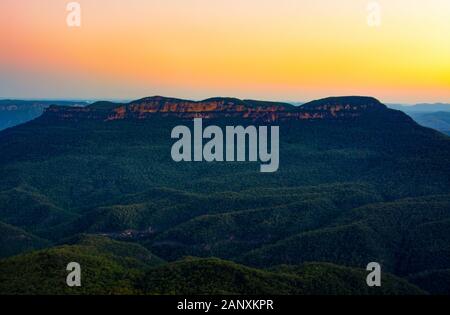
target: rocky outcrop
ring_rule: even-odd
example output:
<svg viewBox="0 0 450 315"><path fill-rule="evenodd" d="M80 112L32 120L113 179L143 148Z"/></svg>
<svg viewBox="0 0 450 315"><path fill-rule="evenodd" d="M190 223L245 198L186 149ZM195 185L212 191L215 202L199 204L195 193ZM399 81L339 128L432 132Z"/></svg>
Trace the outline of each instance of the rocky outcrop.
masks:
<svg viewBox="0 0 450 315"><path fill-rule="evenodd" d="M324 99L311 102L298 107L285 103L268 102L249 100L242 100L231 98L213 98L201 101L191 101L157 96L142 99L124 104L105 102L98 102L86 107L67 107L51 106L45 112L42 119L71 120L78 120L83 119L109 121L113 121L129 119L142 120L154 117L174 117L182 119L205 118L203 119L237 118L249 119L255 121L273 122L287 120L302 120L345 119L358 117L371 112L388 111L387 107L374 98L366 97L337 97Z"/></svg>

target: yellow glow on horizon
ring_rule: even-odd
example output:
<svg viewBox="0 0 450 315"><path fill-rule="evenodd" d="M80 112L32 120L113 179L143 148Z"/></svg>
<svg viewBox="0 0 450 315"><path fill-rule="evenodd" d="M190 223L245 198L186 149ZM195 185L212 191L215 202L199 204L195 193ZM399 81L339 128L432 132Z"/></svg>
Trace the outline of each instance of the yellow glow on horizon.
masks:
<svg viewBox="0 0 450 315"><path fill-rule="evenodd" d="M386 102L450 101L450 0L378 0L382 8L382 25L378 28L367 27L367 0L157 0L78 0L82 7L82 28L70 30L65 23L65 0L32 0L24 1L2 0L0 8L7 18L0 20L0 70L0 82L7 87L0 89L0 96L21 96L20 93L43 93L42 97L137 97L152 94L166 94L193 98L217 95L267 98L283 100L304 100L339 94L373 95ZM60 87L56 92L52 87L52 82ZM23 80L29 85L20 90ZM41 82L43 77L48 81L48 86Z"/></svg>

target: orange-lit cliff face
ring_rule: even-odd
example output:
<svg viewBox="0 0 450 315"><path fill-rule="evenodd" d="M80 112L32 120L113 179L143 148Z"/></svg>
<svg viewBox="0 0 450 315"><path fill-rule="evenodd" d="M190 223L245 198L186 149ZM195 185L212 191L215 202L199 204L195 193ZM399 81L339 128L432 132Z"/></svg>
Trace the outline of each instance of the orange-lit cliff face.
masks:
<svg viewBox="0 0 450 315"><path fill-rule="evenodd" d="M45 111L43 119L72 120L88 119L106 121L113 121L129 119L134 120L143 120L153 117L176 117L182 119L202 118L207 119L230 118L240 118L254 121L273 122L287 120L314 120L352 118L363 115L368 112L387 110L387 107L375 99L367 97L346 97L330 98L311 102L299 107L284 103L267 102L247 100L242 100L231 98L213 98L197 102L185 100L161 97L157 96L143 99L124 104L117 104L106 102L99 102L83 108L58 107L54 105Z"/></svg>

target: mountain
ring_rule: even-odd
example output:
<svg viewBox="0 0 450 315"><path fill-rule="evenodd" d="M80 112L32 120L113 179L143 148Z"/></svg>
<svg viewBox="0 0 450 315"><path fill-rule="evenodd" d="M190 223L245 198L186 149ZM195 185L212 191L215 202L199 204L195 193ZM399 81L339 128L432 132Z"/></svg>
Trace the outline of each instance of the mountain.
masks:
<svg viewBox="0 0 450 315"><path fill-rule="evenodd" d="M417 122L421 125L427 127L435 129L450 135L450 111L448 112L441 112L419 113L411 113L410 116Z"/></svg>
<svg viewBox="0 0 450 315"><path fill-rule="evenodd" d="M149 294L153 295L188 294L334 294L398 294L419 295L427 293L405 280L386 274L382 288L369 289L365 283L365 271L328 264L311 263L299 266L284 266L271 270L261 270L250 268L219 259L204 259L188 258L172 263L165 263L140 246L109 240L105 238L85 235L77 238L68 244L7 259L0 261L0 294L129 294ZM66 261L78 261L82 267L82 287L70 288L64 284Z"/></svg>
<svg viewBox="0 0 450 315"><path fill-rule="evenodd" d="M290 294L305 295L313 295L317 294L328 295L340 294L389 295L399 294L410 295L421 295L425 292L405 281L391 275L386 275L385 285L372 291L365 283L365 271L356 269L321 263L310 263L298 266L280 266L274 269L266 270L259 270L218 259L203 259L187 258L180 261L156 267L148 271L140 282L143 291L150 294L178 294L189 295L202 294L227 295L240 294L271 295L286 295Z"/></svg>
<svg viewBox="0 0 450 315"><path fill-rule="evenodd" d="M160 265L157 273L152 273L141 264L135 268L138 287L128 281L125 285L112 281L100 288L89 286L81 293L116 292L174 293L191 292L220 292L252 293L254 289L245 281L247 273L253 276L261 293L272 285L281 293L367 293L367 287L350 285L355 277L362 278L364 272L348 271L365 269L367 264L374 261L381 263L384 271L416 284L424 291L437 292L429 283L450 268L449 252L450 186L450 138L438 132L421 126L403 112L391 109L372 97L330 97L297 107L282 103L221 98L193 101L161 97L152 97L125 103L98 102L85 107L50 106L38 119L0 132L0 222L47 242L51 256L62 263L75 258L65 246L74 246L69 240L83 233L136 245L168 262ZM180 125L191 126L194 117L203 119L204 126L257 125L280 126L280 167L277 173L261 173L258 162L175 163L171 156L171 129ZM291 282L294 275L279 277L279 265L303 266L310 262L329 267L318 267L316 275L336 273L330 287L320 286L315 292L311 285L302 291ZM38 251L0 260L9 273L22 273L21 262L27 261L38 270L47 263ZM212 284L202 282L192 287L183 286L179 279L197 279L196 266L217 276L225 270L232 270L225 280ZM102 272L106 279L116 279L127 270L113 257ZM154 286L158 273L167 275L171 270L180 275L166 286ZM90 263L101 265L106 258L95 249L94 254L80 253ZM39 281L24 271L21 284L27 289L27 280ZM17 292L17 288L7 286L2 292ZM185 256L199 257L186 263ZM21 252L19 243L13 254ZM209 261L212 256L223 261Z"/></svg>
<svg viewBox="0 0 450 315"><path fill-rule="evenodd" d="M446 134L450 135L450 104L437 103L435 104L419 104L411 106L401 105L389 105L390 108L402 111L406 113L422 126L434 129Z"/></svg>
<svg viewBox="0 0 450 315"><path fill-rule="evenodd" d="M26 252L50 246L51 243L45 240L35 236L19 228L0 222L0 258L7 257Z"/></svg>
<svg viewBox="0 0 450 315"><path fill-rule="evenodd" d="M34 101L12 100L0 100L0 131L26 122L34 119L40 116L44 111L47 108L51 105L68 106L85 106L88 104L85 102L61 101Z"/></svg>
<svg viewBox="0 0 450 315"><path fill-rule="evenodd" d="M448 195L431 197L409 198L391 202L375 203L356 208L343 215L331 225L325 228L300 233L271 245L249 252L240 259L245 264L262 266L277 265L281 263L304 262L313 260L330 261L343 264L360 265L372 257L376 257L383 262L384 269L399 275L407 275L417 273L427 269L437 270L446 268L450 254L449 248L445 244L450 241L450 206Z"/></svg>
<svg viewBox="0 0 450 315"><path fill-rule="evenodd" d="M421 113L442 112L450 112L450 104L443 103L439 103L429 104L426 103L422 104L408 105L390 104L388 105L390 108L403 111L407 113Z"/></svg>
<svg viewBox="0 0 450 315"><path fill-rule="evenodd" d="M134 294L138 293L133 282L143 276L144 269L164 263L163 261L138 245L122 243L99 237L81 236L70 244L57 246L50 249L42 250L6 259L0 261L0 294L43 294L47 295L74 294ZM72 289L65 284L67 264L73 261L78 262L82 267L82 287Z"/></svg>
<svg viewBox="0 0 450 315"><path fill-rule="evenodd" d="M195 118L214 119L226 119L230 118L245 119L255 122L271 122L303 120L312 120L350 118L358 117L369 113L373 114L382 112L388 108L372 97L336 97L315 101L298 106L285 103L249 100L241 100L233 98L212 98L201 101L192 101L156 96L141 99L124 104L108 102L98 102L86 107L68 107L52 106L47 109L42 121L69 121L88 120L105 121L128 120L144 120L156 117L191 119Z"/></svg>

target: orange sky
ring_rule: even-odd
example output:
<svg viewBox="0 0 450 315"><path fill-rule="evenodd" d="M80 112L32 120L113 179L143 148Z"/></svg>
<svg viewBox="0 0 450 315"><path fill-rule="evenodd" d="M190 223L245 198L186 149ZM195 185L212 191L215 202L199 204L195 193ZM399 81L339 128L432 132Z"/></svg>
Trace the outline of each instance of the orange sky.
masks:
<svg viewBox="0 0 450 315"><path fill-rule="evenodd" d="M129 99L158 94L196 99L212 96L226 96L293 101L303 101L333 95L372 95L386 102L416 103L421 102L450 102L450 0L380 0L382 18L380 27L368 27L368 0L80 0L82 28L69 28L66 24L66 4L71 1L57 0L0 0L0 97L31 98L111 98Z"/></svg>

